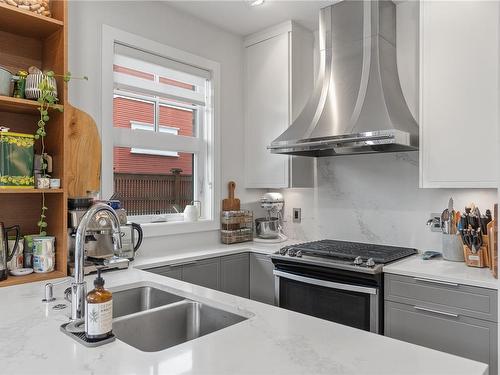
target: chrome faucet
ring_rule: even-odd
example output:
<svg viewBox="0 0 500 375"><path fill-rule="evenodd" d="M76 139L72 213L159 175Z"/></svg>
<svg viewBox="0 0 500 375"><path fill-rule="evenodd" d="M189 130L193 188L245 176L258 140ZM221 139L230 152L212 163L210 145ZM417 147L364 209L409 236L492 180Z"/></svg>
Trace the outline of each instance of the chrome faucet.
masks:
<svg viewBox="0 0 500 375"><path fill-rule="evenodd" d="M77 228L75 242L75 258L74 263L75 267L74 276L74 281L71 285L71 320L79 320L85 318L86 283L84 280L84 249L87 226L97 213L104 211L108 212L112 226L113 244L115 252L122 248L121 233L119 221L115 211L109 206L103 203L96 203L88 209Z"/></svg>

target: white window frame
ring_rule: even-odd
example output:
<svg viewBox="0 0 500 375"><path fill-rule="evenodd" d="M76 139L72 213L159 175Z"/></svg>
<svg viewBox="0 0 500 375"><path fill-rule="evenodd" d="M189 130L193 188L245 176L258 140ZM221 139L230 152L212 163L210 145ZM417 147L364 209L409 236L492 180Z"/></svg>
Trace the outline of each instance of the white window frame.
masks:
<svg viewBox="0 0 500 375"><path fill-rule="evenodd" d="M130 129L135 130L151 131L150 129L151 127L155 128L157 125L159 132L167 133L177 135L180 129L176 127L161 125L157 124L146 123L135 121L130 121ZM157 150L138 148L131 148L130 153L136 154L149 155L162 156L175 157L179 157L179 153L174 151L169 151Z"/></svg>
<svg viewBox="0 0 500 375"><path fill-rule="evenodd" d="M147 148L157 144L160 150L165 139L176 146L170 151L192 153L203 155L204 165L199 165L198 158L195 158L195 188L195 198L200 190L204 192L204 219L194 222L187 222L179 221L179 215L172 215L171 221L159 223L147 223L142 225L145 237L151 237L185 233L217 230L221 227L219 220L221 188L220 173L220 64L216 62L139 36L107 25L102 25L102 45L101 55L102 59L101 74L102 111L101 116L102 166L101 198L108 199L113 194L113 146L118 141L120 146L136 146ZM134 131L133 141L129 129L113 128L113 105L115 77L124 75L113 71L115 42L121 44L144 51L150 51L161 56L209 71L211 75L210 92L206 94L208 115L206 116L210 124L201 124L200 128L204 141L202 147L197 147L197 138L145 131ZM195 103L201 93L193 91L192 98ZM152 93L158 92L152 87ZM175 101L175 96L169 96ZM125 85L121 87L126 89Z"/></svg>

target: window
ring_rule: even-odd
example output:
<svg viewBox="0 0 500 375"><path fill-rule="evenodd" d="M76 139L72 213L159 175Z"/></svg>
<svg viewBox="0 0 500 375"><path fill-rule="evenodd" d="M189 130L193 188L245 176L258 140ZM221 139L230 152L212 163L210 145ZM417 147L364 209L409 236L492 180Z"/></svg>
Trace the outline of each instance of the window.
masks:
<svg viewBox="0 0 500 375"><path fill-rule="evenodd" d="M107 198L112 195L121 201L131 219L143 223L151 223L175 221L179 225L177 213L183 211L185 206L193 201L201 202L201 220L196 225L202 230L217 229L218 223L217 171L218 155L217 132L214 102L218 77L218 64L160 44L105 26L103 30L103 77L107 76L105 72L111 71L110 83L103 78L103 93L107 87L112 89L112 112L105 110L107 101L103 97L103 124L108 124L103 130L103 197ZM105 46L112 47L113 54L105 53ZM172 233L181 233L189 230L180 230ZM138 44L131 43L134 39Z"/></svg>

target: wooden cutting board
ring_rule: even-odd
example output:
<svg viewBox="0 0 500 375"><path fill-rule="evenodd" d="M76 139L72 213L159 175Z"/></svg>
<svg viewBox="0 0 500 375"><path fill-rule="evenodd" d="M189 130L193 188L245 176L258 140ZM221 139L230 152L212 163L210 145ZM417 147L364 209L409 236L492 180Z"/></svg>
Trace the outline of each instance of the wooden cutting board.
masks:
<svg viewBox="0 0 500 375"><path fill-rule="evenodd" d="M222 209L225 211L236 211L240 210L240 200L235 198L234 199L234 194L236 186L236 184L233 180L228 183L228 198L224 199L223 200L222 205Z"/></svg>
<svg viewBox="0 0 500 375"><path fill-rule="evenodd" d="M90 193L100 191L101 164L102 150L100 136L94 119L84 111L67 104L65 107L65 112L69 119L69 133L67 139L67 151L66 174L68 190L68 198L79 197L87 197Z"/></svg>

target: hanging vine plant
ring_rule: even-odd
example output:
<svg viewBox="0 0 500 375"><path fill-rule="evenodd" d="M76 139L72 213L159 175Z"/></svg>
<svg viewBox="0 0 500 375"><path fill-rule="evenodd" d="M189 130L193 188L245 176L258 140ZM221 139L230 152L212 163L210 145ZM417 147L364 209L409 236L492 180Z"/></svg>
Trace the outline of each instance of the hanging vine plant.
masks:
<svg viewBox="0 0 500 375"><path fill-rule="evenodd" d="M54 82L54 77L62 77L63 81L66 83L72 79L79 79L88 80L87 76L79 77L72 77L70 71L63 75L57 75L52 71L48 71L43 74L38 86L40 94L37 100L39 104L38 109L40 116L37 124L38 128L34 136L41 144L41 158L40 163L41 173L41 177L45 178L49 177L47 172L48 164L45 158L45 138L47 135L47 125L50 120L49 110L52 108L56 108L61 112L63 112L63 107L55 106L58 101L56 88ZM48 208L45 204L45 193L42 193L42 203L40 219L37 225L39 228L39 234L44 237L47 233L46 230L48 225L46 221L46 215Z"/></svg>

